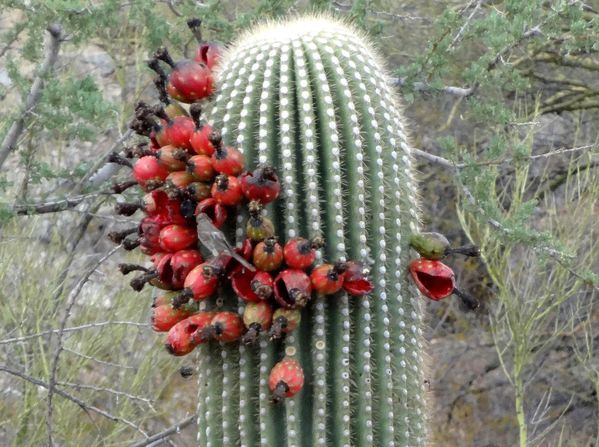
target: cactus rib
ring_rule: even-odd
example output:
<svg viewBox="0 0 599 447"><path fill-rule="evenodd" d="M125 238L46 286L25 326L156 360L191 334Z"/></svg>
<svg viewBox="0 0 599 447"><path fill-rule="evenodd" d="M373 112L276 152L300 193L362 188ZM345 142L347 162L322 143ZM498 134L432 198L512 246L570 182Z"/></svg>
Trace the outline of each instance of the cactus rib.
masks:
<svg viewBox="0 0 599 447"><path fill-rule="evenodd" d="M199 400L199 445L284 446L374 446L419 447L426 444L423 392L421 312L417 293L407 280L406 268L409 259L408 234L418 227L417 197L406 126L381 64L371 49L354 29L331 19L316 17L266 25L248 32L223 57L220 70L220 91L208 116L228 144L236 143L243 150L249 169L259 163L271 163L282 177L282 200L267 207L278 233L286 238L323 236L327 244L319 253L318 262L355 258L370 268L375 289L368 297L349 297L344 291L334 296L316 296L303 311L300 327L281 344L261 340L259 347L202 349ZM272 405L267 384L269 369L284 355L284 351L301 362L307 379L303 391L280 407ZM243 219L237 220L237 243L243 239Z"/></svg>

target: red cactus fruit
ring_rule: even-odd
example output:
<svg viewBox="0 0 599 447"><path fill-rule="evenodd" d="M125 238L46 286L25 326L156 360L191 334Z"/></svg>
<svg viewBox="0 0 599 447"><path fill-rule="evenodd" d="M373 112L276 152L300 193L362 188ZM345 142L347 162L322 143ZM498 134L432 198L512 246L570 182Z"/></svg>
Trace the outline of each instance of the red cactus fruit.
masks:
<svg viewBox="0 0 599 447"><path fill-rule="evenodd" d="M346 268L344 276L343 285L344 290L350 294L356 296L361 296L370 293L374 288L372 282L368 279L367 274L362 264L354 261L346 262Z"/></svg>
<svg viewBox="0 0 599 447"><path fill-rule="evenodd" d="M160 280L165 283L171 284L174 289L182 289L187 276L196 266L200 265L203 261L202 257L199 251L195 250L182 250L175 253L170 253L164 256L162 256L156 268Z"/></svg>
<svg viewBox="0 0 599 447"><path fill-rule="evenodd" d="M171 305L174 298L176 297L177 293L175 292L168 292L161 295L154 297L152 303L152 307L156 307L161 306L166 304Z"/></svg>
<svg viewBox="0 0 599 447"><path fill-rule="evenodd" d="M169 331L166 340L165 346L168 352L176 356L182 356L189 353L199 344L205 341L199 334L207 327L209 326L214 314L213 312L199 312L175 324Z"/></svg>
<svg viewBox="0 0 599 447"><path fill-rule="evenodd" d="M197 206L195 211L195 215L197 216L202 213L207 215L212 223L216 228L220 228L225 222L227 218L227 211L224 205L220 204L213 198L209 198L201 201Z"/></svg>
<svg viewBox="0 0 599 447"><path fill-rule="evenodd" d="M223 174L217 176L211 190L212 196L218 203L227 206L235 206L242 202L243 197L238 179L232 175L228 176Z"/></svg>
<svg viewBox="0 0 599 447"><path fill-rule="evenodd" d="M288 308L299 308L304 307L311 297L312 285L309 277L304 271L297 269L287 269L280 272L274 280L274 292L276 301L283 307Z"/></svg>
<svg viewBox="0 0 599 447"><path fill-rule="evenodd" d="M232 287L237 296L247 302L258 302L262 300L254 291L251 286L251 284L256 272L252 272L241 265L238 265L230 277Z"/></svg>
<svg viewBox="0 0 599 447"><path fill-rule="evenodd" d="M267 238L275 235L274 225L270 219L262 215L262 205L257 201L251 201L248 207L250 215L246 227L246 234L248 238L255 242L260 242Z"/></svg>
<svg viewBox="0 0 599 447"><path fill-rule="evenodd" d="M191 298L197 301L200 301L210 297L215 293L218 285L218 275L213 266L210 262L204 262L191 270L185 279L183 292L175 299L174 306L177 307L185 303Z"/></svg>
<svg viewBox="0 0 599 447"><path fill-rule="evenodd" d="M280 193L281 185L278 177L275 171L271 166L264 165L260 165L252 172L246 172L240 176L240 180L242 191L245 196L248 200L254 200L264 204L270 203L276 199Z"/></svg>
<svg viewBox="0 0 599 447"><path fill-rule="evenodd" d="M346 267L345 263L338 262L334 265L330 264L323 264L315 268L310 275L312 285L317 293L328 295L336 293L342 288L344 280L344 274Z"/></svg>
<svg viewBox="0 0 599 447"><path fill-rule="evenodd" d="M197 180L194 177L191 173L184 171L176 171L170 173L165 182L166 186L165 187L167 194L170 198L175 199L179 197L180 190L184 190L191 184Z"/></svg>
<svg viewBox="0 0 599 447"><path fill-rule="evenodd" d="M164 166L170 171L180 171L185 169L186 163L187 158L188 160L189 154L185 150L175 146L171 145L167 145L160 148L156 153L156 157L160 162Z"/></svg>
<svg viewBox="0 0 599 447"><path fill-rule="evenodd" d="M219 43L213 42L207 42L203 41L201 31L201 20L197 18L193 18L187 21L188 26L194 35L199 45L194 58L195 61L205 64L211 70L216 67L222 51L222 47Z"/></svg>
<svg viewBox="0 0 599 447"><path fill-rule="evenodd" d="M192 174L196 181L205 182L210 182L215 178L216 173L212 166L212 162L211 158L205 155L196 155L191 157L187 162L187 171Z"/></svg>
<svg viewBox="0 0 599 447"><path fill-rule="evenodd" d="M286 398L294 397L302 388L304 383L304 373L298 361L290 357L285 357L271 369L269 380L269 387L273 394L272 401L276 404L281 402Z"/></svg>
<svg viewBox="0 0 599 447"><path fill-rule="evenodd" d="M303 238L299 237L289 240L284 247L284 256L285 262L289 267L304 270L310 268L316 259L316 250L320 248L324 245L322 238L318 237L310 241Z"/></svg>
<svg viewBox="0 0 599 447"><path fill-rule="evenodd" d="M257 269L269 272L277 269L281 266L283 259L283 249L274 237L269 237L255 246L253 254L253 263Z"/></svg>
<svg viewBox="0 0 599 447"><path fill-rule="evenodd" d="M160 230L159 242L161 249L164 251L173 253L190 247L197 242L197 234L195 228L179 225L169 225Z"/></svg>
<svg viewBox="0 0 599 447"><path fill-rule="evenodd" d="M425 296L436 301L445 298L453 293L455 288L455 276L452 269L438 260L431 260L419 258L412 261L409 266L409 270L413 280L420 291Z"/></svg>
<svg viewBox="0 0 599 447"><path fill-rule="evenodd" d="M217 172L231 176L237 176L243 171L245 162L243 155L239 150L231 146L224 146L219 132L213 131L209 136L209 140L215 150L212 156L213 167Z"/></svg>
<svg viewBox="0 0 599 447"><path fill-rule="evenodd" d="M157 252L162 251L160 245L160 232L168 223L162 216L156 215L152 216L144 217L140 222L138 229L140 248L143 253L148 255L152 255Z"/></svg>
<svg viewBox="0 0 599 447"><path fill-rule="evenodd" d="M146 191L152 190L162 185L169 174L169 171L153 156L144 156L136 161L133 167L133 175L138 184Z"/></svg>
<svg viewBox="0 0 599 447"><path fill-rule="evenodd" d="M267 300L273 295L274 281L270 273L263 271L257 271L250 282L250 286L253 292L262 300Z"/></svg>
<svg viewBox="0 0 599 447"><path fill-rule="evenodd" d="M178 309L174 309L171 304L166 303L153 307L151 319L152 329L157 332L168 332L174 325L192 315L197 309L191 306L184 306Z"/></svg>
<svg viewBox="0 0 599 447"><path fill-rule="evenodd" d="M196 129L190 139L190 143L195 152L202 155L211 156L216 151L209 139L210 134L213 132L213 128L206 124L201 127Z"/></svg>
<svg viewBox="0 0 599 447"><path fill-rule="evenodd" d="M190 114L196 126L195 130L190 139L190 143L193 149L198 154L210 157L216 151L209 138L213 130L213 128L209 125L201 122L201 114L202 112L200 104L195 103L190 106Z"/></svg>
<svg viewBox="0 0 599 447"><path fill-rule="evenodd" d="M273 310L271 305L265 301L261 301L256 303L248 303L244 309L243 320L244 324L247 329L247 331L242 338L242 342L248 344L255 343L262 332L268 331L272 324Z"/></svg>
<svg viewBox="0 0 599 447"><path fill-rule="evenodd" d="M244 331L243 321L238 314L233 312L223 311L215 314L209 326L204 329L202 336L205 339L210 339L222 342L232 342L240 339Z"/></svg>
<svg viewBox="0 0 599 447"><path fill-rule="evenodd" d="M168 84L174 88L180 101L187 103L192 103L209 96L213 93L214 87L214 80L211 70L205 65L192 60L181 60L175 63L170 56L164 47L156 53L156 57L171 66L172 70L168 78L169 80Z"/></svg>
<svg viewBox="0 0 599 447"><path fill-rule="evenodd" d="M272 325L269 332L270 339L280 339L284 334L289 333L296 329L301 320L301 313L299 309L278 308L274 313L272 319Z"/></svg>
<svg viewBox="0 0 599 447"><path fill-rule="evenodd" d="M172 83L168 82L166 88L166 90L169 96L174 99L181 102L186 102L185 99L186 99L184 95L179 92L172 84Z"/></svg>
<svg viewBox="0 0 599 447"><path fill-rule="evenodd" d="M191 150L192 148L190 142L191 137L195 131L195 124L192 118L185 116L176 116L176 117L169 119L163 129L166 135L167 142L172 145L177 147Z"/></svg>

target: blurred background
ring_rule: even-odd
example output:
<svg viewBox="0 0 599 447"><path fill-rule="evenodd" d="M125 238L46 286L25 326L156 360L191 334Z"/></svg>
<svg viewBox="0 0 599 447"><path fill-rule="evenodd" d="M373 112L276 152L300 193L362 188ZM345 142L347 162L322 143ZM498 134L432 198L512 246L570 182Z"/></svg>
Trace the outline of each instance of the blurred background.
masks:
<svg viewBox="0 0 599 447"><path fill-rule="evenodd" d="M162 339L149 326L151 291L135 294L115 267L120 262L145 262L141 254L115 250L105 234L135 225L136 218L114 216L116 196L105 193L112 182L126 179L128 174L107 163L108 154L123 147L135 102L157 100L146 61L155 48L165 44L178 57L193 52L195 42L184 21L191 17L203 18L205 38L228 42L241 30L262 19L320 10L345 18L366 31L385 58L393 84L402 94L415 148L445 159L417 156L424 230L443 232L455 245L472 242L481 248L482 258L449 259L459 278L460 287L481 300L481 309L469 311L456 298L427 303L428 374L427 379L432 444L443 446L599 446L598 192L599 134L599 1L483 0L353 0L219 0L111 0L92 2L82 0L0 1L0 446L46 446L50 427L59 445L195 445L195 379L182 377L179 368L194 365L193 355L176 359L163 350ZM167 433L154 442L153 435Z"/></svg>

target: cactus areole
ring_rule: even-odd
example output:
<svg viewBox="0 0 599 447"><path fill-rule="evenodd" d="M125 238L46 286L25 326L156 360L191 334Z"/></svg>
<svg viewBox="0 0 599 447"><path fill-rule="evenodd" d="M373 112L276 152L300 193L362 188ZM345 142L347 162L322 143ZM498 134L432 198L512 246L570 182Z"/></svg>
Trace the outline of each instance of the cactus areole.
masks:
<svg viewBox="0 0 599 447"><path fill-rule="evenodd" d="M322 237L326 247L319 248L315 264L355 259L368 269L375 289L365 296L352 296L342 289L334 295L315 295L301 311L300 327L280 340L271 341L265 336L255 344L200 345L198 357L198 445L203 446L285 447L332 446L377 446L414 447L426 445L420 299L408 278L409 236L418 226L417 188L414 180L408 133L395 92L375 51L361 32L344 23L325 17L310 17L263 25L245 33L223 53L218 67L214 102L205 107L208 124L221 131L224 146L235 145L244 156L247 171L264 164L275 168L281 183L279 200L264 206L281 239L280 243L299 237L310 239ZM303 389L275 406L269 386L269 373L273 365L289 355L301 362L305 379ZM244 303L232 294L222 297L225 307L242 311ZM244 241L247 214L237 219L237 243Z"/></svg>

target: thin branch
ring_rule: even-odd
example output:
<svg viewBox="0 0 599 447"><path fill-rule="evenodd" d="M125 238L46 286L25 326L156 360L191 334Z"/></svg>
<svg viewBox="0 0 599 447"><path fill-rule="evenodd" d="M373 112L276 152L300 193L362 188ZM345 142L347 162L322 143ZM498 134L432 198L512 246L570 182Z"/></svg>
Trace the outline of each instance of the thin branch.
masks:
<svg viewBox="0 0 599 447"><path fill-rule="evenodd" d="M477 12L481 5L481 0L477 0L475 6L469 15L464 22L462 26L454 37L451 43L448 48L448 51L452 51L454 49L455 45L461 38L466 29L469 25L476 12ZM475 0L471 0L469 4L464 8L465 10L469 8Z"/></svg>
<svg viewBox="0 0 599 447"><path fill-rule="evenodd" d="M67 347L63 347L63 351L70 353L77 356L97 363L103 365L117 368L122 369L129 369L133 370L138 369L133 366L110 362L98 359L92 356L87 355L71 349Z"/></svg>
<svg viewBox="0 0 599 447"><path fill-rule="evenodd" d="M97 161L91 168L74 189L79 192L83 187L90 186L98 186L116 173L121 167L107 161L110 154L120 148L121 146L133 133L132 129L127 129L119 138Z"/></svg>
<svg viewBox="0 0 599 447"><path fill-rule="evenodd" d="M122 423L134 429L147 437L147 433L138 426L126 419L119 417L99 408L89 404L73 395L57 388L53 391L58 395L77 404L81 409L87 413L92 412L100 415L114 422ZM22 372L0 364L0 370L9 374L20 378L28 382L46 389L49 389L49 385L45 382L30 376Z"/></svg>
<svg viewBox="0 0 599 447"><path fill-rule="evenodd" d="M161 432L149 437L145 440L132 445L131 447L146 447L156 443L156 442L161 441L169 437L174 434L179 433L180 430L191 424L196 420L197 414L194 414L182 420L176 424L165 430Z"/></svg>
<svg viewBox="0 0 599 447"><path fill-rule="evenodd" d="M67 382L63 382L57 381L56 385L78 389L87 389L99 392L104 392L118 396L122 396L128 398L132 400L137 400L145 403L150 406L152 406L153 400L139 396L133 395L123 391L117 390L110 388L100 387L92 385L77 383Z"/></svg>
<svg viewBox="0 0 599 447"><path fill-rule="evenodd" d="M563 258L573 258L573 256L568 256L556 249L544 245L542 246L532 246L533 250L543 252L553 259L571 274L587 283L589 282L566 264ZM452 162L442 157L436 156L417 149L412 149L414 155L439 165L453 170L457 172L459 168ZM484 210L478 205L474 196L468 188L464 185L460 184L461 189L468 202L471 205L477 208L481 215L486 216ZM512 234L512 230L503 226L499 221L487 216L486 220L493 228L507 235ZM599 287L593 284L589 285L598 291Z"/></svg>
<svg viewBox="0 0 599 447"><path fill-rule="evenodd" d="M43 214L58 212L68 210L77 206L86 200L96 198L100 195L105 194L112 194L112 192L105 191L107 192L99 192L67 198L51 200L47 202L29 204L25 203L16 204L12 209L19 215Z"/></svg>
<svg viewBox="0 0 599 447"><path fill-rule="evenodd" d="M26 99L24 109L18 118L12 124L0 146L0 168L1 168L10 152L15 149L17 141L23 130L27 116L33 111L40 99L42 93L44 80L51 71L56 63L61 42L63 41L63 28L58 24L51 24L47 29L49 34L45 48L45 57L33 82L29 94Z"/></svg>
<svg viewBox="0 0 599 447"><path fill-rule="evenodd" d="M128 325L145 328L148 327L148 323L143 323L128 321L104 321L106 322L91 323L73 327L66 328L61 332L66 333L75 332L88 329L92 329L104 327L112 325ZM49 335L58 334L61 329L53 329L29 335L0 340L0 345L16 343L27 341Z"/></svg>
<svg viewBox="0 0 599 447"><path fill-rule="evenodd" d="M26 24L25 22L21 22L16 24L12 34L4 46L0 51L0 58L2 58L11 47L13 43L17 40L22 32L26 28Z"/></svg>
<svg viewBox="0 0 599 447"><path fill-rule="evenodd" d="M423 82L416 82L412 85L415 91L424 92L441 92L452 96L463 97L467 97L473 93L473 88L468 88L453 86L445 86L438 88L430 85ZM390 85L396 87L405 85L406 78L390 78Z"/></svg>
<svg viewBox="0 0 599 447"><path fill-rule="evenodd" d="M481 166L489 166L507 164L515 162L513 158L507 158L499 160L484 161L470 164L462 163L456 163L439 156L437 156L416 148L412 148L412 153L418 157L426 160L432 163L449 169L458 170L468 167ZM568 153L577 152L596 147L596 144L590 144L569 148L560 148L546 153L533 155L523 158L525 160L534 160L548 158L554 156Z"/></svg>
<svg viewBox="0 0 599 447"><path fill-rule="evenodd" d="M72 290L66 303L68 303L61 321L58 333L58 344L52 361L51 372L48 388L46 425L48 432L48 441L50 446L54 446L53 439L53 395L55 391L57 370L58 368L59 358L63 348L63 337L66 324L71 314L72 309L83 287L99 266L120 249L120 245L115 247L103 256L85 273Z"/></svg>

